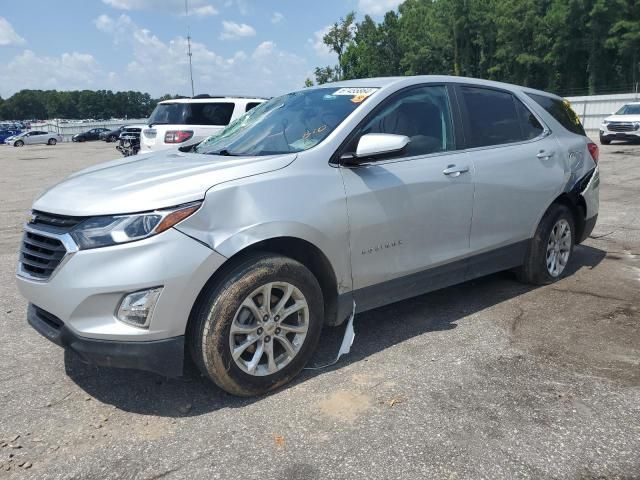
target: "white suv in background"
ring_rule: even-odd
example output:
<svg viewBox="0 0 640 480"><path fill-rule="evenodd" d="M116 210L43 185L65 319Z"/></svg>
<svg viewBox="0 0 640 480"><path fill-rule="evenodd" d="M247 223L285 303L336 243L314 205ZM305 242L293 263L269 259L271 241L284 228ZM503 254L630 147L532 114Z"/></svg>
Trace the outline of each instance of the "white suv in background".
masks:
<svg viewBox="0 0 640 480"><path fill-rule="evenodd" d="M199 95L192 98L173 99L159 102L148 120L148 128L143 129L141 137L141 152L155 151L180 146L185 146L195 144L220 131L231 122L259 104L263 103L267 99L255 97L215 97L207 95Z"/></svg>
<svg viewBox="0 0 640 480"><path fill-rule="evenodd" d="M616 112L605 119L600 127L600 144L609 145L612 140L623 140L640 141L640 102L633 102L624 105Z"/></svg>

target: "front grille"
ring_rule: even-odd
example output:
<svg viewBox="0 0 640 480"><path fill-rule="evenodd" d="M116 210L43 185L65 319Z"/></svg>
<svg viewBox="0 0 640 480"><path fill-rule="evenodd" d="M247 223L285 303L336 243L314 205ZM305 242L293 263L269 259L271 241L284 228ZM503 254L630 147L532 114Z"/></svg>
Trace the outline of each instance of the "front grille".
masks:
<svg viewBox="0 0 640 480"><path fill-rule="evenodd" d="M621 122L612 122L607 125L607 127L609 131L620 132L628 132L635 131L636 129L634 124L633 123Z"/></svg>
<svg viewBox="0 0 640 480"><path fill-rule="evenodd" d="M38 279L44 280L48 279L67 253L66 249L60 240L28 231L25 231L20 251L20 262L23 270L32 276Z"/></svg>
<svg viewBox="0 0 640 480"><path fill-rule="evenodd" d="M85 217L67 216L48 213L34 210L29 224L32 225L44 225L67 231L71 230L74 227L87 218Z"/></svg>

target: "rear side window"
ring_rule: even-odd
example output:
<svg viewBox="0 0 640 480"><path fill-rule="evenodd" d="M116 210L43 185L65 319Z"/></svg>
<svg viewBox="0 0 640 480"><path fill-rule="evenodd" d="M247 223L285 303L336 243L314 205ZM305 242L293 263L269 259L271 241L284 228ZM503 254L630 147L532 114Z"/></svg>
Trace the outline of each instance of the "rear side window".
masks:
<svg viewBox="0 0 640 480"><path fill-rule="evenodd" d="M483 88L462 86L460 90L462 95L462 99L467 111L467 125L468 147L472 148L505 144L529 140L538 136L543 132L543 127L532 113L517 99L511 93Z"/></svg>
<svg viewBox="0 0 640 480"><path fill-rule="evenodd" d="M225 126L229 124L236 104L219 102L205 103L197 102L199 103L168 103L158 104L149 118L149 124L209 125Z"/></svg>
<svg viewBox="0 0 640 480"><path fill-rule="evenodd" d="M248 102L246 106L245 112L247 112L252 109L259 105L260 105L261 102Z"/></svg>
<svg viewBox="0 0 640 480"><path fill-rule="evenodd" d="M526 93L531 98L543 108L557 121L565 128L571 132L584 136L586 136L584 129L578 117L571 107L568 101L541 95Z"/></svg>

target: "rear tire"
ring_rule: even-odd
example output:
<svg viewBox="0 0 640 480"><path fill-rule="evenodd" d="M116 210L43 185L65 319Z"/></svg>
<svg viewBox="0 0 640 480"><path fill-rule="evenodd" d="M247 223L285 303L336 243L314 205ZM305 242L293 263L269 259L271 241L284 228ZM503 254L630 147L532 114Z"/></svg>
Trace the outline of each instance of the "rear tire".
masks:
<svg viewBox="0 0 640 480"><path fill-rule="evenodd" d="M554 282L562 277L571 258L575 241L575 224L572 212L566 206L559 204L552 204L547 211L540 222L533 239L530 241L524 264L517 272L520 281L535 285L546 285Z"/></svg>
<svg viewBox="0 0 640 480"><path fill-rule="evenodd" d="M207 287L194 307L188 330L188 345L192 358L201 371L222 389L234 395L251 396L263 394L292 380L304 367L314 352L323 326L324 310L322 291L316 278L304 265L287 257L265 253L251 255L228 269L220 280ZM270 301L264 303L266 296Z"/></svg>

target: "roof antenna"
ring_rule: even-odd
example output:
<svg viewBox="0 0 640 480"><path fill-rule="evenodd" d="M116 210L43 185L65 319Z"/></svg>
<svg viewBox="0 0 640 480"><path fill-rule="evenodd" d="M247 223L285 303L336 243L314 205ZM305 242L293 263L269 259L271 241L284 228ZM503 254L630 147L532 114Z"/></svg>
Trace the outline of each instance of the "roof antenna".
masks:
<svg viewBox="0 0 640 480"><path fill-rule="evenodd" d="M192 66L192 61L191 42L189 22L188 15L189 17L188 4L188 0L185 0L185 15L187 19L187 43L188 47L189 67L191 87L192 93L192 97L195 96L194 89L193 75Z"/></svg>

